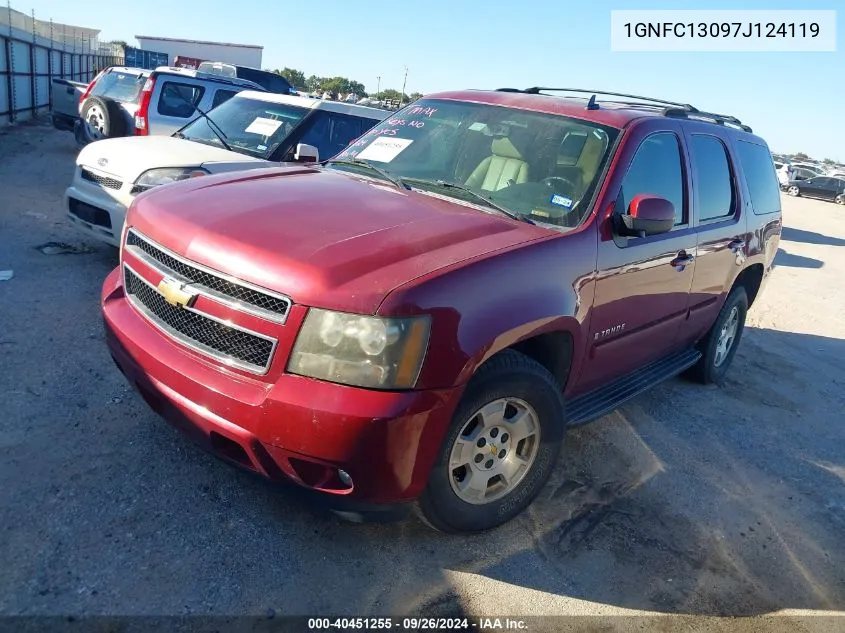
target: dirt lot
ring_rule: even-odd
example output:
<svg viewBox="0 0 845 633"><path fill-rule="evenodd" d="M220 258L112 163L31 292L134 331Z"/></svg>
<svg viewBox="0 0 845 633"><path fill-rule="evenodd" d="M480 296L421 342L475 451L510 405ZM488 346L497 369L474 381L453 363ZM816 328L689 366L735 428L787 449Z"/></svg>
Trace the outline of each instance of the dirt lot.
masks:
<svg viewBox="0 0 845 633"><path fill-rule="evenodd" d="M51 240L81 242L63 217L61 194L70 179L75 152L71 135L36 124L0 131L0 266L15 272L0 289L0 614L450 614L582 614L647 613L740 616L786 613L777 626L798 626L791 615L845 610L845 282L845 207L803 199L784 199L785 229L773 280L755 307L726 385L709 389L674 379L597 422L571 433L562 464L538 502L524 515L490 534L453 538L434 533L415 520L391 525L352 525L318 511L206 455L156 417L128 387L106 353L98 310L98 293L103 278L116 263L116 251L104 246L82 255L44 255L33 247Z"/></svg>

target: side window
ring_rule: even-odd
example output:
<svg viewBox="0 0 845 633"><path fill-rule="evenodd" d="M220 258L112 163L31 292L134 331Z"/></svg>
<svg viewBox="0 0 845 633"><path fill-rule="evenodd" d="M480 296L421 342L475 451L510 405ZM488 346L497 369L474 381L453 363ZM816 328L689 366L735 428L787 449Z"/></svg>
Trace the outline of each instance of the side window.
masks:
<svg viewBox="0 0 845 633"><path fill-rule="evenodd" d="M361 118L322 110L318 110L310 120L312 126L302 137L301 142L309 144L318 148L321 159L328 159L343 151L349 144L371 126L364 128Z"/></svg>
<svg viewBox="0 0 845 633"><path fill-rule="evenodd" d="M169 81L166 81L163 85L160 95L157 110L159 114L166 116L181 118L188 118L195 114L195 110L194 106L200 102L204 92L204 88L200 86Z"/></svg>
<svg viewBox="0 0 845 633"><path fill-rule="evenodd" d="M704 221L733 215L735 210L733 184L727 151L722 141L713 136L696 134L692 136L691 151L693 157L696 205L699 221Z"/></svg>
<svg viewBox="0 0 845 633"><path fill-rule="evenodd" d="M767 147L745 141L736 141L736 150L750 194L753 212L759 215L780 212L781 208L779 185L769 151Z"/></svg>
<svg viewBox="0 0 845 633"><path fill-rule="evenodd" d="M675 226L686 224L687 220L684 205L684 184L680 149L677 136L673 133L661 132L647 137L639 146L623 181L616 207L622 213L627 213L630 202L636 195L647 194L663 197L668 200L675 206Z"/></svg>
<svg viewBox="0 0 845 633"><path fill-rule="evenodd" d="M351 142L362 134L362 129L361 118L333 113L331 117L332 119L330 142L335 155L346 148Z"/></svg>
<svg viewBox="0 0 845 633"><path fill-rule="evenodd" d="M307 129L300 139L300 142L311 145L317 148L319 152L319 158L322 160L330 158L334 155L331 151L329 140L331 124L330 118L327 112L323 110L317 110L312 116L308 117L306 121Z"/></svg>
<svg viewBox="0 0 845 633"><path fill-rule="evenodd" d="M236 95L237 93L236 91L226 90L220 89L214 94L211 107L212 109L220 105Z"/></svg>

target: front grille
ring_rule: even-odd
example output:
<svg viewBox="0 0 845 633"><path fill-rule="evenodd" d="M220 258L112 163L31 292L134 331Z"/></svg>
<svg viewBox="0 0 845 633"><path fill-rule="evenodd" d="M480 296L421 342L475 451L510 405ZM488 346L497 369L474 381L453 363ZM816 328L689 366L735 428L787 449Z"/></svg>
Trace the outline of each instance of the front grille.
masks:
<svg viewBox="0 0 845 633"><path fill-rule="evenodd" d="M86 180L100 185L100 186L113 189L120 189L124 183L117 179L101 176L90 171L85 168L81 168L81 177Z"/></svg>
<svg viewBox="0 0 845 633"><path fill-rule="evenodd" d="M105 210L88 204L71 197L68 197L68 203L69 211L77 217L88 223L110 229L112 228L111 218L109 213Z"/></svg>
<svg viewBox="0 0 845 633"><path fill-rule="evenodd" d="M136 248L165 268L171 273L185 281L210 291L224 299L254 308L274 320L283 320L291 306L290 298L275 296L227 279L177 258L143 238L134 231L130 230L127 235L126 246Z"/></svg>
<svg viewBox="0 0 845 633"><path fill-rule="evenodd" d="M124 265L124 278L125 290L135 306L164 331L188 346L228 363L256 373L263 373L268 369L275 345L275 340L263 337L222 323L192 310L173 306L166 301L159 292L128 267Z"/></svg>

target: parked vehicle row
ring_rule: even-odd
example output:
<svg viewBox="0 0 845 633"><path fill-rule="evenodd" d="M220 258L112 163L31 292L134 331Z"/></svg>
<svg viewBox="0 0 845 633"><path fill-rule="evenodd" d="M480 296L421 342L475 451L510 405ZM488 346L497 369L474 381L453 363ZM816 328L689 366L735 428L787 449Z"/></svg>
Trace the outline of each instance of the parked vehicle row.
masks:
<svg viewBox="0 0 845 633"><path fill-rule="evenodd" d="M251 81L210 74L188 69L164 67L151 71L137 68L112 67L102 70L89 84L80 84L54 78L52 86L53 103L52 118L56 128L73 131L80 146L99 139L138 135L169 135L198 117L200 113L216 107L242 90L264 90Z"/></svg>
<svg viewBox="0 0 845 633"><path fill-rule="evenodd" d="M840 178L828 176L817 176L807 179L798 179L790 181L782 187L790 196L805 196L833 202L841 205L845 205L845 177Z"/></svg>
<svg viewBox="0 0 845 633"><path fill-rule="evenodd" d="M388 113L382 110L334 102L317 101L304 98L256 91L242 91L225 97L220 105L196 118L196 113L189 115L190 99L176 103L183 120L195 119L168 137L162 134L171 131L169 125L158 118L151 118L142 129L159 134L142 137L106 139L89 145L79 153L73 180L65 195L66 209L71 222L88 235L118 247L127 209L138 194L160 185L189 178L230 171L272 167L288 163L312 162L333 156L384 118ZM163 95L169 90L165 81L151 77L148 81L156 82L140 108L150 111L149 103L164 103ZM227 88L219 88L211 98L212 102Z"/></svg>
<svg viewBox="0 0 845 633"><path fill-rule="evenodd" d="M118 367L153 409L218 457L274 481L294 481L347 518L405 515L415 500L429 524L444 531L479 531L499 525L525 509L540 491L558 460L567 428L601 416L645 389L683 371L705 384L722 380L741 341L747 311L763 291L777 251L782 225L778 182L767 143L735 118L656 99L594 94L536 89L446 92L429 96L382 120L327 161L250 171L210 173L227 160L245 167L312 151L301 127L308 117L349 105L309 100L311 115L293 116L289 98L250 92L237 95L172 138L101 141L85 148L69 198L86 187L115 185L81 175L104 159L121 195L142 186L129 205L119 237L120 264L104 281L101 302L109 350Z"/></svg>

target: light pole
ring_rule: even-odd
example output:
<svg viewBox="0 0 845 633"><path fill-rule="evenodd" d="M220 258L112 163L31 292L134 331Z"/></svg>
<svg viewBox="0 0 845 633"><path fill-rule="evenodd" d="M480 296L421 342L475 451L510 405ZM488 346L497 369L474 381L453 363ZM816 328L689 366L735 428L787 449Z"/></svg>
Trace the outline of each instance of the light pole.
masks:
<svg viewBox="0 0 845 633"><path fill-rule="evenodd" d="M408 67L404 65L405 72L402 90L400 98L400 108L404 106L404 97L407 80L408 71Z"/></svg>
<svg viewBox="0 0 845 633"><path fill-rule="evenodd" d="M376 97L378 100L380 93L380 84L381 76L377 76L377 88Z"/></svg>

